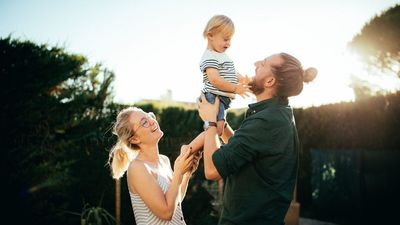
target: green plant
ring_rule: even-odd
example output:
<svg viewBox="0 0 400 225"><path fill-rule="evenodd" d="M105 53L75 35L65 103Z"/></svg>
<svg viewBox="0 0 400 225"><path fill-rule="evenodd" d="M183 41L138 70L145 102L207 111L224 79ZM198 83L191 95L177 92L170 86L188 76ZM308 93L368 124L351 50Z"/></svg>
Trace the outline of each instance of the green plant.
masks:
<svg viewBox="0 0 400 225"><path fill-rule="evenodd" d="M85 205L81 214L81 225L100 225L107 224L112 225L110 224L115 224L115 219L108 211L103 208L99 206L92 207L91 208L89 204L85 204Z"/></svg>

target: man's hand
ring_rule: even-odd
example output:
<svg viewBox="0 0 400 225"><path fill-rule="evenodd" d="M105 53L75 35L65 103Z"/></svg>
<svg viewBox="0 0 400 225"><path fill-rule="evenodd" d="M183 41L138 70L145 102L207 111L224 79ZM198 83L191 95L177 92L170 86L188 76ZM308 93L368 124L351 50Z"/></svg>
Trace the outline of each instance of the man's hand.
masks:
<svg viewBox="0 0 400 225"><path fill-rule="evenodd" d="M197 103L198 107L199 115L203 121L207 121L216 122L217 115L219 107L220 102L218 97L215 98L215 103L213 104L209 103L206 99L204 93L202 93L201 96L201 100L197 99Z"/></svg>

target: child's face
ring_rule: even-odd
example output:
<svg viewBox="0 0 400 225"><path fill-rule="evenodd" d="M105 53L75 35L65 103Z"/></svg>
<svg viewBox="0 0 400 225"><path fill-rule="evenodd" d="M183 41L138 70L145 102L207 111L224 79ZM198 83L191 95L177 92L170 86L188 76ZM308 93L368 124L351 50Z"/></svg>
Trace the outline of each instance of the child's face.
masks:
<svg viewBox="0 0 400 225"><path fill-rule="evenodd" d="M210 47L215 51L221 53L225 52L230 46L231 42L232 35L228 35L220 32L220 33L213 34L209 34L208 41L209 39L209 47Z"/></svg>

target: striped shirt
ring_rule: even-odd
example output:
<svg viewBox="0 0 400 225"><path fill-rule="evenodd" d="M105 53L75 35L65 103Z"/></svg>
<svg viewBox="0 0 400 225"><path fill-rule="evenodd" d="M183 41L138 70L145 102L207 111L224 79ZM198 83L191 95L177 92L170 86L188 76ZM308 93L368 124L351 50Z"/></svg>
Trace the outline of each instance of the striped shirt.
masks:
<svg viewBox="0 0 400 225"><path fill-rule="evenodd" d="M206 68L214 68L218 70L220 76L229 82L233 84L237 84L238 82L234 65L233 61L229 58L227 54L223 53L219 53L212 50L206 49L200 61L200 69L203 74L203 83L204 85L202 91L205 92L210 92L215 94L229 97L233 99L236 95L234 93L222 91L217 89L216 87L211 84L206 73Z"/></svg>
<svg viewBox="0 0 400 225"><path fill-rule="evenodd" d="M177 206L171 220L169 221L161 219L154 214L152 212L147 206L140 196L136 193L131 192L129 191L130 196L135 218L136 225L186 225L183 216L181 205L180 192L178 195L178 201ZM141 161L153 171L157 174L157 181L163 192L166 193L169 187L171 181L170 179L172 176L172 171L168 159L168 163L165 162L160 164L158 168L156 168L148 163ZM161 155L161 157L167 157Z"/></svg>

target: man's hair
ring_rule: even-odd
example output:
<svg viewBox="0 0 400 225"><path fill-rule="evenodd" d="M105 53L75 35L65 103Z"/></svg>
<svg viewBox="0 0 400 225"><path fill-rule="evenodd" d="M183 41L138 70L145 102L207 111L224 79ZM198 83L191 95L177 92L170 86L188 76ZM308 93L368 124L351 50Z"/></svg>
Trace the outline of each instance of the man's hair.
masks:
<svg viewBox="0 0 400 225"><path fill-rule="evenodd" d="M315 68L311 67L305 70L303 70L302 66L299 60L293 56L289 54L285 53L280 53L279 56L283 59L283 63L279 65L272 68L272 71L277 81L277 88L275 94L279 97L286 98L291 96L295 96L301 93L303 86L303 82L307 83L311 81L315 78L317 74L317 70Z"/></svg>

